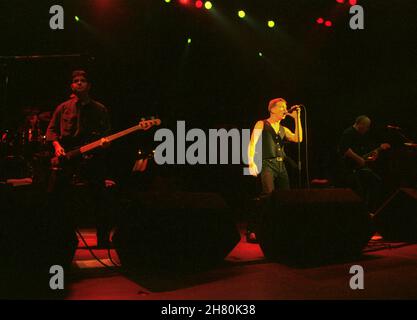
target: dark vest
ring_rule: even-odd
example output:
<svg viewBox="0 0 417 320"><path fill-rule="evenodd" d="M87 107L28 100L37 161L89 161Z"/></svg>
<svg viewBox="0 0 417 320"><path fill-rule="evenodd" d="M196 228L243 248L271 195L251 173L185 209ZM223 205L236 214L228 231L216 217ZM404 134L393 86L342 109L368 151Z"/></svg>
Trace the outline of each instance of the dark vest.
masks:
<svg viewBox="0 0 417 320"><path fill-rule="evenodd" d="M268 121L264 119L264 127L262 131L262 159L270 159L280 157L285 157L284 145L285 133L285 128L281 125L277 135L275 131Z"/></svg>

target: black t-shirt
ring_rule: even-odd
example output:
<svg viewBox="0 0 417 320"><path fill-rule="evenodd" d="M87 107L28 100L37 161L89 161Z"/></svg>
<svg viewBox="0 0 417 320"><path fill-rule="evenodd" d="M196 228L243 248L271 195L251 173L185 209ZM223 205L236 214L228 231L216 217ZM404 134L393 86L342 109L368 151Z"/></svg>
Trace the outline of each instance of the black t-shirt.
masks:
<svg viewBox="0 0 417 320"><path fill-rule="evenodd" d="M362 156L370 152L374 147L370 139L368 134L362 135L352 126L344 131L341 137L338 148L339 155L343 158L345 153L349 148L353 151L360 156ZM347 162L353 162L348 159Z"/></svg>
<svg viewBox="0 0 417 320"><path fill-rule="evenodd" d="M343 131L339 144L339 152L341 156L343 156L349 148L359 155L363 155L363 154L367 153L368 143L368 142L365 136L358 133L358 131L352 126Z"/></svg>

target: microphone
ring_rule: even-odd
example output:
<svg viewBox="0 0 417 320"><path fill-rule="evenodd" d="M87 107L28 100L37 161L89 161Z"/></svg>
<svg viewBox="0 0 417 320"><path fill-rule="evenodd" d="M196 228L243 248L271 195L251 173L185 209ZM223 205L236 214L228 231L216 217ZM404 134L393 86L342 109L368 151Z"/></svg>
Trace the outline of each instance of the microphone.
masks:
<svg viewBox="0 0 417 320"><path fill-rule="evenodd" d="M397 130L401 130L401 128L397 126L391 125L387 125L386 128L388 129Z"/></svg>
<svg viewBox="0 0 417 320"><path fill-rule="evenodd" d="M291 107L290 106L290 110L289 108L286 113L289 114L303 106L302 104L298 105L295 105Z"/></svg>

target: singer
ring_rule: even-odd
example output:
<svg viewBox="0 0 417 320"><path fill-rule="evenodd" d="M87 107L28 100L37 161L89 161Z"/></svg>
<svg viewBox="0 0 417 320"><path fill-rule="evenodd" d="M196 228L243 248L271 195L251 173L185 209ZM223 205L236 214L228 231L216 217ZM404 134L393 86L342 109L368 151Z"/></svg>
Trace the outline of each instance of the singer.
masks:
<svg viewBox="0 0 417 320"><path fill-rule="evenodd" d="M284 141L287 140L291 142L302 142L303 137L300 113L300 106L294 106L287 110L287 102L282 97L269 101L268 110L270 114L269 118L257 121L253 130L248 150L249 164L249 170L252 176L260 176L262 187L261 199L271 194L276 187L281 190L285 190L290 188L290 183L285 163L286 157L284 146ZM281 120L285 119L287 115L294 119L295 123L295 133L281 125ZM262 154L262 167L260 171L256 164L255 157ZM254 235L250 229L250 222L248 225L247 238L249 242L253 242ZM262 139L262 148L256 147L260 138Z"/></svg>

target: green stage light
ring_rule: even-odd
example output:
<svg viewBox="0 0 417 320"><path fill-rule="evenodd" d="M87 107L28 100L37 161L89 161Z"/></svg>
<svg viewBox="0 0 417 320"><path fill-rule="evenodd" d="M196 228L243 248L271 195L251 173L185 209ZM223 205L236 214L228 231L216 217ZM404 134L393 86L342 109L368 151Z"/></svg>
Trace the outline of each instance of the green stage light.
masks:
<svg viewBox="0 0 417 320"><path fill-rule="evenodd" d="M243 17L244 19L246 15L245 11L241 10L239 11L238 12L238 16L243 19Z"/></svg>
<svg viewBox="0 0 417 320"><path fill-rule="evenodd" d="M80 20L81 19L77 16L74 17L76 22L79 22Z"/></svg>
<svg viewBox="0 0 417 320"><path fill-rule="evenodd" d="M190 38L188 38L187 41L188 44L191 44L192 43L192 39Z"/></svg>
<svg viewBox="0 0 417 320"><path fill-rule="evenodd" d="M261 52L258 53L259 57L263 57L263 53Z"/></svg>
<svg viewBox="0 0 417 320"><path fill-rule="evenodd" d="M212 9L213 6L211 2L210 1L206 1L205 4L205 8L208 10Z"/></svg>
<svg viewBox="0 0 417 320"><path fill-rule="evenodd" d="M275 26L275 22L273 20L269 20L268 23L268 27L270 28L274 28Z"/></svg>

